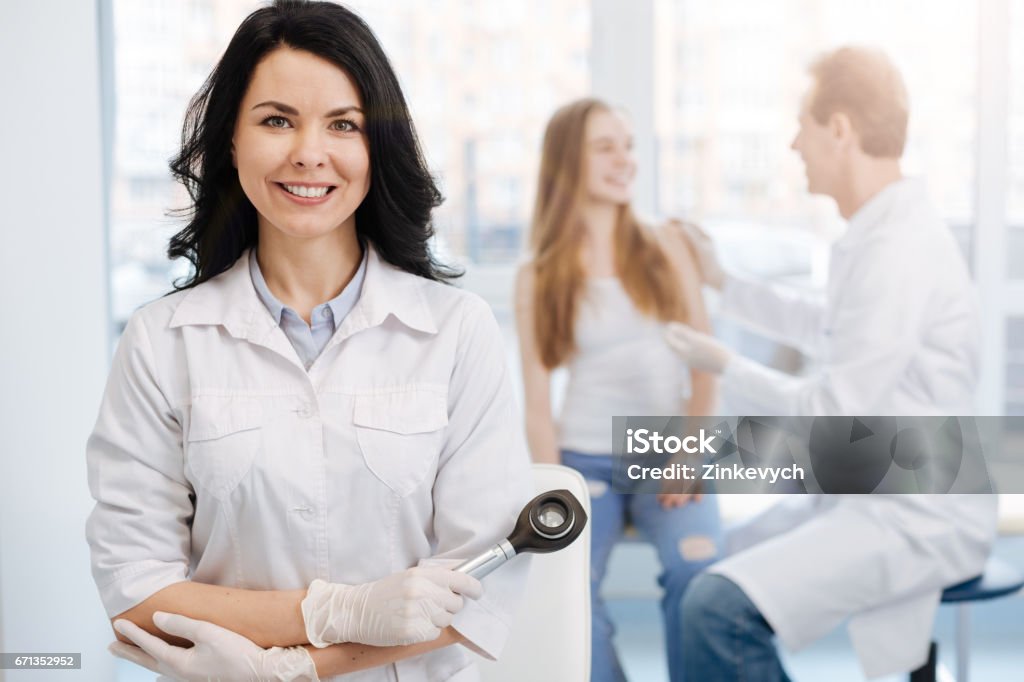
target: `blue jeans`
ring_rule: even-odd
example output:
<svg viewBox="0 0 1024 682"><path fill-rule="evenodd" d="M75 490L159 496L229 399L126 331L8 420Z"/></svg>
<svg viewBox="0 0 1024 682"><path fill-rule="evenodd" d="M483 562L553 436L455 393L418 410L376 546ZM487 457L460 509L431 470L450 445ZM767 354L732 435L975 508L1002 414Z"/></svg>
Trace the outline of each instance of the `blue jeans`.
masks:
<svg viewBox="0 0 1024 682"><path fill-rule="evenodd" d="M685 653L684 667L686 679L704 682L790 682L775 647L773 630L757 608L739 587L723 576L704 573L693 580L683 599L681 611L682 627L681 647Z"/></svg>
<svg viewBox="0 0 1024 682"><path fill-rule="evenodd" d="M664 590L661 606L666 634L670 680L676 682L683 681L683 649L679 646L682 630L681 606L684 593L692 578L717 558L722 545L717 500L714 495L707 495L699 502L672 509L663 509L654 494L622 494L612 490L613 457L562 451L562 463L580 472L588 482L591 492L591 532L592 682L623 682L625 677L611 641L614 630L599 592L612 548L621 536L627 517L644 538L655 546L662 569L658 581Z"/></svg>

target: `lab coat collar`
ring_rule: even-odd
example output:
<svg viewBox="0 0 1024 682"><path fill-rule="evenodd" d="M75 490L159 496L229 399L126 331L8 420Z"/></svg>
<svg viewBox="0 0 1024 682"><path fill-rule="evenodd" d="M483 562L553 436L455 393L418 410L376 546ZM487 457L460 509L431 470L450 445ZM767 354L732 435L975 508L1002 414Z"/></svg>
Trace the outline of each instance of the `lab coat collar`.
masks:
<svg viewBox="0 0 1024 682"><path fill-rule="evenodd" d="M228 270L189 291L179 305L170 322L170 328L192 325L221 325L234 337L266 345L271 342L267 337L279 325L259 299L249 272L247 249ZM381 325L390 314L411 329L433 334L438 332L423 290L428 282L382 261L373 247L368 245L366 274L359 300L337 331L332 343L363 329Z"/></svg>
<svg viewBox="0 0 1024 682"><path fill-rule="evenodd" d="M390 314L408 327L425 333L436 334L438 329L428 304L425 290L431 283L418 276L406 272L382 260L374 248L367 244L368 253L366 273L361 295L353 310L345 319L339 329L340 336L346 336L360 329L381 325Z"/></svg>
<svg viewBox="0 0 1024 682"><path fill-rule="evenodd" d="M900 205L916 204L925 199L926 189L924 181L918 178L904 177L886 186L857 210L848 222L848 228L841 238L834 243L834 248L848 250L859 243L875 229L886 223L885 217Z"/></svg>

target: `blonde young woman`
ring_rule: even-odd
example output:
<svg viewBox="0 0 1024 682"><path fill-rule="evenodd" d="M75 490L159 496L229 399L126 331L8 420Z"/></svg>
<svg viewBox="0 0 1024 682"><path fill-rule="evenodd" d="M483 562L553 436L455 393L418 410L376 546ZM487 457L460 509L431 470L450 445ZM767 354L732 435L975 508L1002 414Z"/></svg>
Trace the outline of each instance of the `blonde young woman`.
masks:
<svg viewBox="0 0 1024 682"><path fill-rule="evenodd" d="M525 391L528 442L535 462L560 462L581 472L589 482L592 498L592 673L594 682L611 682L626 679L610 641L613 629L599 591L610 552L628 519L657 549L662 569L659 581L664 589L663 605L671 680L682 680L679 606L688 581L717 557L720 534L715 496L679 494L625 495L612 490L611 424L613 415L709 414L714 412L715 384L711 376L688 369L665 343L663 329L667 321L684 320L694 328L709 329L697 272L686 237L675 223L654 228L640 223L630 207L636 165L628 119L598 99L583 99L564 106L553 115L545 134L536 204L531 233L531 258L517 273L516 304ZM550 372L563 365L569 372L568 390L557 423L551 411Z"/></svg>

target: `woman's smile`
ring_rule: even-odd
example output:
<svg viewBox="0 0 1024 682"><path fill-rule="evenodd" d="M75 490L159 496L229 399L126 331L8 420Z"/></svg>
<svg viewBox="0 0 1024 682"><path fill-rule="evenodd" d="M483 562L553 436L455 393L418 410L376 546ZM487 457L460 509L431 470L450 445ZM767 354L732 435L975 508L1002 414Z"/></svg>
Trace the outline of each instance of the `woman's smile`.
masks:
<svg viewBox="0 0 1024 682"><path fill-rule="evenodd" d="M337 185L330 185L303 183L291 183L275 182L274 184L279 188L288 199L300 205L304 205L308 206L326 203Z"/></svg>

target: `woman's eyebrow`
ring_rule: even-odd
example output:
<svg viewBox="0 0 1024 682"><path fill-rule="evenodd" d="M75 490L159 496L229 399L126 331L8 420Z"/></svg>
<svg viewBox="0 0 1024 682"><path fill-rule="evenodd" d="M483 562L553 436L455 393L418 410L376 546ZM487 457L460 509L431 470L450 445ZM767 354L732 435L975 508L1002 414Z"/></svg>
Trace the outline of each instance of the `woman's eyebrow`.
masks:
<svg viewBox="0 0 1024 682"><path fill-rule="evenodd" d="M354 105L341 107L328 112L323 118L331 118L347 114L351 112L358 112L359 114L363 114L363 110L359 107Z"/></svg>
<svg viewBox="0 0 1024 682"><path fill-rule="evenodd" d="M288 105L274 101L265 101L253 106L253 110L266 106L272 107L284 113L295 116L299 115L298 110ZM331 118L349 113L354 111L362 114L363 112L361 108L355 105L351 105L334 109L325 114L323 118Z"/></svg>

